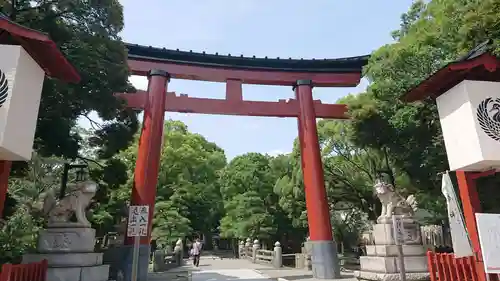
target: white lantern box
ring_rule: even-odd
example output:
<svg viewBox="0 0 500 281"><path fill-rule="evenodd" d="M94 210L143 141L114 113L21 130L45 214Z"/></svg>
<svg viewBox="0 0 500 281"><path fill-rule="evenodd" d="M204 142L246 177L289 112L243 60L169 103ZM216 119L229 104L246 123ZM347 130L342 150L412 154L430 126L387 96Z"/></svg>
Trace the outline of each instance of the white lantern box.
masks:
<svg viewBox="0 0 500 281"><path fill-rule="evenodd" d="M31 159L35 131L42 89L45 73L44 71L21 46L11 45L0 45L0 160L22 161Z"/></svg>
<svg viewBox="0 0 500 281"><path fill-rule="evenodd" d="M495 82L464 80L440 96L436 99L446 150L447 151L450 170L481 171L500 168L500 82Z"/></svg>

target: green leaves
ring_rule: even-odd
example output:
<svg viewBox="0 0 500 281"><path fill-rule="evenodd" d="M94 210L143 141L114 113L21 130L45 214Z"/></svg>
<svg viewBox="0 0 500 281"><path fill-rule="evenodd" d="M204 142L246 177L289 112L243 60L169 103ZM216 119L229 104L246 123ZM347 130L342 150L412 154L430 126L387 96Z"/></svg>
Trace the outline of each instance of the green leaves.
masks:
<svg viewBox="0 0 500 281"><path fill-rule="evenodd" d="M164 201L162 202L158 202L155 206L155 213L153 221L153 228L152 237L156 240L158 244L165 245L170 244L180 238L184 238L192 233L191 223L189 219L181 215L181 212L172 202Z"/></svg>
<svg viewBox="0 0 500 281"><path fill-rule="evenodd" d="M249 237L268 238L276 233L276 227L273 223L273 214L277 211L274 209L277 199L273 191L276 178L272 172L272 168L270 164L270 157L256 153L249 153L244 155L235 157L222 171L220 175L221 194L223 195L225 216L222 218L220 229L222 237L244 238Z"/></svg>
<svg viewBox="0 0 500 281"><path fill-rule="evenodd" d="M164 125L164 138L161 153L157 190L157 201L154 220L153 233L160 243L164 244L192 234L195 231L207 234L212 232L217 228L223 208L221 195L218 181L219 173L227 163L223 150L213 143L207 141L203 136L189 132L187 126L179 121L167 120ZM111 197L123 202L129 200L132 187L139 137L135 136L135 141L128 149L120 153L117 158L125 164L128 176L128 181L118 189L112 191Z"/></svg>
<svg viewBox="0 0 500 281"><path fill-rule="evenodd" d="M366 92L346 99L352 119L350 126L352 134L350 138L355 146L388 152L391 165L407 176L408 180L403 188L409 191L418 193L421 200L421 207L439 212L436 207L444 202L436 202L433 198L440 198L440 178L437 174L448 168L436 106L433 102L426 101L412 104L405 104L398 100L400 96L448 63L457 59L464 55L477 45L487 39L492 39L494 50L498 52L500 33L498 27L500 23L499 0L474 1L470 0L434 0L427 3L416 1L406 14L402 15L400 29L392 33L397 42L382 47L373 53L369 63L365 69L365 75L371 82ZM442 215L437 214L436 220Z"/></svg>
<svg viewBox="0 0 500 281"><path fill-rule="evenodd" d="M225 215L222 219L220 228L222 237L231 237L238 238L253 237L263 239L269 239L276 230L276 226L274 223L272 214L268 212L269 205L267 206L259 193L255 191L246 191L248 192L236 195L224 204Z"/></svg>
<svg viewBox="0 0 500 281"><path fill-rule="evenodd" d="M4 264L7 263L20 263L22 255L28 251L36 247L36 242L37 234L40 229L39 224L26 210L20 209L13 214L6 222L0 222L0 263Z"/></svg>

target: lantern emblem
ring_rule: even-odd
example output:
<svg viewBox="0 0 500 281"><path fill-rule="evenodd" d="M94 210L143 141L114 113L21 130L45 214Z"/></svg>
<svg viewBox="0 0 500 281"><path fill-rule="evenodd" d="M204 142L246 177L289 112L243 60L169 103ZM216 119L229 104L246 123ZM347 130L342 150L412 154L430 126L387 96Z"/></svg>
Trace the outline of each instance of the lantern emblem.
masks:
<svg viewBox="0 0 500 281"><path fill-rule="evenodd" d="M494 98L489 97L482 101L479 105L477 109L477 118L480 126L484 133L496 141L500 141L500 98Z"/></svg>
<svg viewBox="0 0 500 281"><path fill-rule="evenodd" d="M0 109L7 99L8 95L8 81L5 74L1 69L0 72Z"/></svg>

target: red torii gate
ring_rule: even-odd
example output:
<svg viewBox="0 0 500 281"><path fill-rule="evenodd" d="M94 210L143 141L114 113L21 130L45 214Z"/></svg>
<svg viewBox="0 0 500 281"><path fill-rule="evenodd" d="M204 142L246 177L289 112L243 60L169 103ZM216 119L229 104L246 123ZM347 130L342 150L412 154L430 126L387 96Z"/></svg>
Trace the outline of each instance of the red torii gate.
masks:
<svg viewBox="0 0 500 281"><path fill-rule="evenodd" d="M165 111L193 113L256 116L293 117L298 119L299 138L300 142L310 237L312 244L314 277L332 279L340 275L335 244L332 238L331 225L316 126L316 118L347 119L345 105L337 104L323 104L319 101L313 101L312 87L353 87L360 83L362 68L367 62L368 56L335 59L309 60L255 58L227 56L171 50L128 44L128 64L132 75L147 76L149 80L148 91L139 91L133 94L119 92L117 96L126 99L129 108L144 109L144 119L139 144L131 201L131 205L149 205L151 222L155 202ZM195 98L167 92L167 86L170 78L175 78L226 83L226 99ZM281 100L277 102L245 101L242 97L242 84L276 85L293 87L296 98L287 101ZM148 260L148 251L141 251L139 278L145 278ZM148 250L151 235L151 223L147 237L141 239L141 245ZM131 255L127 253L128 259L123 269L130 270ZM127 237L125 243L130 250L133 241L132 237Z"/></svg>
<svg viewBox="0 0 500 281"><path fill-rule="evenodd" d="M69 83L79 83L80 77L76 69L70 64L54 42L45 34L40 32L17 24L11 21L4 15L0 13L0 44L21 45L28 54L36 61L49 77L56 78ZM0 219L2 216L7 193L8 183L12 161L0 160Z"/></svg>

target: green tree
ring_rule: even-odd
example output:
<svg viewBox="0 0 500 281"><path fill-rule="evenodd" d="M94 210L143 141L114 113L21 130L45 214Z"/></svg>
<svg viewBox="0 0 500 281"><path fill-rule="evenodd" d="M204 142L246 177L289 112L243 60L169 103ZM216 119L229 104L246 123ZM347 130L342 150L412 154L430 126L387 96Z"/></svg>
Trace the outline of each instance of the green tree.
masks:
<svg viewBox="0 0 500 281"><path fill-rule="evenodd" d="M500 23L499 0L474 1L470 0L435 0L431 1L416 1L406 14L402 15L400 29L393 32L395 43L383 46L374 52L364 72L370 83L366 92L351 98L348 102L351 118L352 140L356 146L380 150L386 149L393 164L408 176L413 186L418 189L422 207L432 209L437 212L442 211L444 202L440 192L440 177L438 173L448 169L446 155L437 110L433 101L424 101L412 104L400 102L399 97L443 66L463 56L478 44L488 39L492 39L492 50L498 54L500 34L498 27Z"/></svg>
<svg viewBox="0 0 500 281"><path fill-rule="evenodd" d="M273 237L276 233L276 225L274 221L274 215L279 212L277 209L278 197L274 192L274 185L277 178L272 173L270 162L270 157L257 153L247 153L247 154L235 157L225 168L221 173L220 178L220 183L222 196L224 203L225 216L222 218L220 230L223 237L242 238L250 237L263 239Z"/></svg>
<svg viewBox="0 0 500 281"><path fill-rule="evenodd" d="M152 238L156 240L159 245L169 245L176 241L180 238L184 238L192 233L191 223L189 219L181 215L176 207L171 202L167 201L162 202L158 202L155 206L155 212L153 222L153 227Z"/></svg>
<svg viewBox="0 0 500 281"><path fill-rule="evenodd" d="M303 180L300 159L300 152L297 145L298 140L296 140L293 152L285 157L283 156L278 157L275 161L286 162L286 165L279 174L274 186L274 191L279 197L278 204L291 222L292 227L298 230L302 230L302 238L307 237L307 226L308 228Z"/></svg>
<svg viewBox="0 0 500 281"><path fill-rule="evenodd" d="M221 225L220 228L222 237L237 238L252 237L262 239L269 239L274 234L276 230L273 216L268 212L261 195L254 191L249 191L241 194L237 194L224 204L225 214L221 221Z"/></svg>
<svg viewBox="0 0 500 281"><path fill-rule="evenodd" d="M23 254L36 247L37 232L41 229L40 220L35 219L26 209L23 208L16 210L8 220L0 221L0 263L20 263Z"/></svg>
<svg viewBox="0 0 500 281"><path fill-rule="evenodd" d="M23 177L10 177L8 194L11 201L9 205L15 209L9 214L5 220L0 220L0 263L11 262L20 262L21 257L25 252L33 249L36 245L37 233L44 225L43 213L42 212L43 194L51 190L59 190L60 186L60 181L58 177L62 169L61 161L56 158L43 158L35 154L30 162L28 162L26 172Z"/></svg>
<svg viewBox="0 0 500 281"><path fill-rule="evenodd" d="M185 124L179 121L169 120L165 122L163 145L161 153L156 200L159 210L155 210L154 234L162 243L190 234L192 230L198 234L210 235L218 227L223 208L218 179L219 171L223 169L226 163L224 152L217 145L206 140L203 136L190 132ZM116 206L121 206L129 200L132 187L139 137L136 136L135 141L128 149L119 154L118 159L127 166L128 182L112 192L110 197ZM172 226L165 226L163 222L176 221L177 228L174 232ZM127 215L122 213L116 217ZM181 224L186 224L184 228Z"/></svg>
<svg viewBox="0 0 500 281"><path fill-rule="evenodd" d="M334 239L341 247L338 251L344 254L351 252L351 249L357 247L359 243L360 239L362 233L370 229L370 222L366 213L354 208L344 210L332 210L330 213L331 218L331 222L334 234Z"/></svg>

